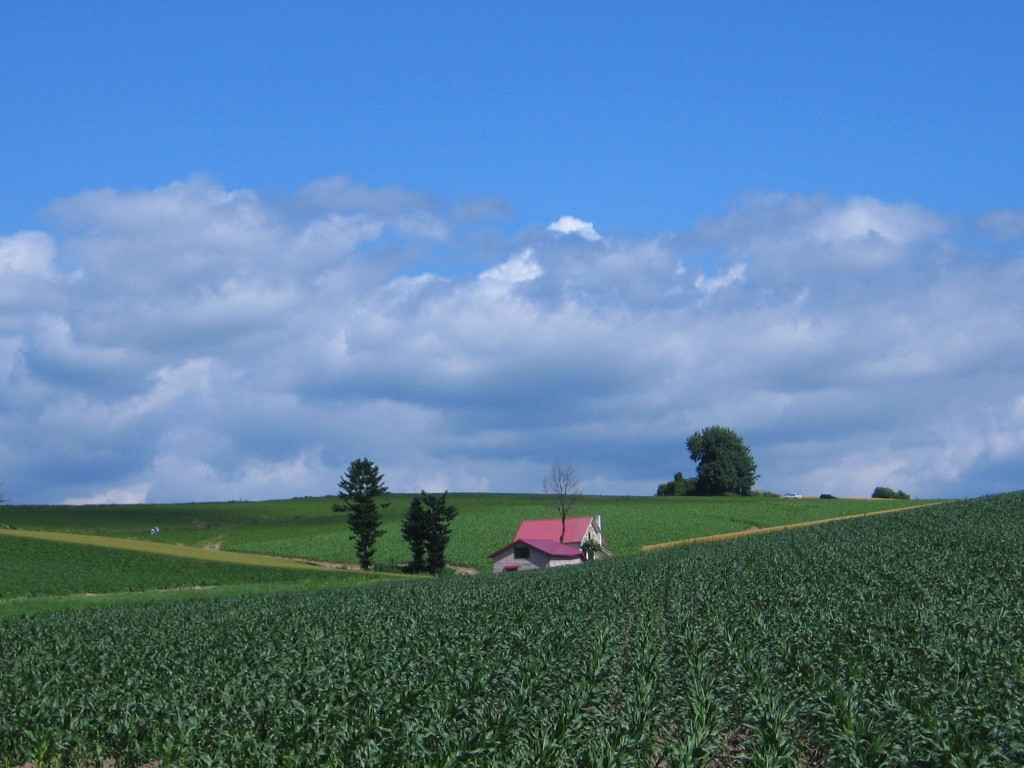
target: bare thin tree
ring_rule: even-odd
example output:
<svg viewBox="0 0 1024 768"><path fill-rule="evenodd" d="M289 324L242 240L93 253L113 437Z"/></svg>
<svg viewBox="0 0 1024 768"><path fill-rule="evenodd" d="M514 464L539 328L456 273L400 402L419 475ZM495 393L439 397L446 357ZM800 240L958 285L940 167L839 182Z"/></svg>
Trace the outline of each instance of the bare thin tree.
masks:
<svg viewBox="0 0 1024 768"><path fill-rule="evenodd" d="M560 512L562 530L560 540L563 544L566 531L566 520L573 506L582 493L582 485L573 466L559 461L553 464L548 474L543 481L543 492L551 497L551 504Z"/></svg>

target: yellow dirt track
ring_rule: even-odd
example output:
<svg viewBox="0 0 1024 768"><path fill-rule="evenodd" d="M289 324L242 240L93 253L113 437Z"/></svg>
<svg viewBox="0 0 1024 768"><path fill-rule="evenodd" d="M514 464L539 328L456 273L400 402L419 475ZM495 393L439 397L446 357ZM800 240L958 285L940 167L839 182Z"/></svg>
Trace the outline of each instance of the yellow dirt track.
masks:
<svg viewBox="0 0 1024 768"><path fill-rule="evenodd" d="M0 528L0 535L41 540L62 543L88 545L197 560L256 566L323 571L323 567L285 558L264 555L218 550L208 550L176 544L169 544L153 541L71 533Z"/></svg>
<svg viewBox="0 0 1024 768"><path fill-rule="evenodd" d="M910 509L916 509L935 505L943 502L930 502L925 504L881 510L839 517L747 530L654 544L641 547L640 552L648 552L712 542L723 541L751 536L825 524L904 511Z"/></svg>

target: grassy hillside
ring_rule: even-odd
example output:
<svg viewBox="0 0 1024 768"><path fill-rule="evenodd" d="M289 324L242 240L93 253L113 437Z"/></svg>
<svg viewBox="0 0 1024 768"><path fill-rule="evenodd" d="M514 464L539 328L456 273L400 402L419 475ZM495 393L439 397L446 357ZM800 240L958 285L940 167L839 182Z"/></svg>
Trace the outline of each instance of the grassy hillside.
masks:
<svg viewBox="0 0 1024 768"><path fill-rule="evenodd" d="M122 767L163 761L163 765L524 766L673 765L730 767L744 765L1024 765L1024 607L1019 589L1024 582L1024 494L1011 494L850 521L533 573L382 583L355 590L336 589L0 619L0 764L45 763L83 765L114 757Z"/></svg>
<svg viewBox="0 0 1024 768"><path fill-rule="evenodd" d="M144 544L149 549L159 549L153 542L125 542L107 539L118 548L78 542L28 538L20 531L0 531L0 616L87 604L99 595L136 594L157 590L161 591L237 587L274 589L287 585L317 586L364 583L381 579L380 575L320 568L287 561L268 563L266 558L235 553L212 553L195 549L177 556L120 548L125 545ZM63 538L76 537L72 534L52 534ZM73 599L69 596L81 596L89 599Z"/></svg>
<svg viewBox="0 0 1024 768"><path fill-rule="evenodd" d="M148 539L154 525L160 528L159 541L194 546L215 546L225 549L347 563L357 562L344 515L331 512L334 497L268 501L164 505L52 506L0 506L0 526ZM635 554L642 546L681 539L837 517L913 505L921 502L886 500L743 498L588 497L581 497L573 514L602 514L608 547L617 554ZM510 541L522 520L549 517L556 514L544 495L449 494L449 500L459 508L448 553L450 562L483 570L490 567L487 555ZM405 562L409 549L400 537L400 526L412 496L391 493L384 514L385 535L378 541L378 564Z"/></svg>

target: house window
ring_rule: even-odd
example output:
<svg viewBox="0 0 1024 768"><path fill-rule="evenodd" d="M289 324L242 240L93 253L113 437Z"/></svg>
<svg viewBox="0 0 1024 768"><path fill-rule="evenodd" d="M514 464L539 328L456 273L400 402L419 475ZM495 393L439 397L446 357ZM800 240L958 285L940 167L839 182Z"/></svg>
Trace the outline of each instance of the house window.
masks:
<svg viewBox="0 0 1024 768"><path fill-rule="evenodd" d="M514 559L521 560L529 559L530 554L529 549L527 545L518 544L514 546Z"/></svg>

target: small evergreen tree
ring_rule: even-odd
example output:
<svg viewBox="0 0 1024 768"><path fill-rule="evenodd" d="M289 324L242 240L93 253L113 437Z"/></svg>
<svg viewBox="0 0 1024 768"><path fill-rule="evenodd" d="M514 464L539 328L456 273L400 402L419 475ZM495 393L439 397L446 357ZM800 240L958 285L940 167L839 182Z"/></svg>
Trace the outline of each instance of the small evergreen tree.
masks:
<svg viewBox="0 0 1024 768"><path fill-rule="evenodd" d="M414 498L402 526L402 536L409 544L412 556L409 568L411 572L428 572L436 575L442 571L446 565L445 551L450 539L450 524L457 514L456 507L447 503L447 492L439 495L422 492Z"/></svg>
<svg viewBox="0 0 1024 768"><path fill-rule="evenodd" d="M412 573L422 573L426 568L425 564L426 546L429 533L428 510L424 505L420 497L413 497L401 530L402 536L410 546L412 556L407 570ZM422 491L420 496L425 495Z"/></svg>
<svg viewBox="0 0 1024 768"><path fill-rule="evenodd" d="M375 498L388 492L378 467L366 458L353 461L339 482L339 496L343 501L332 506L335 512L346 512L352 534L349 538L355 542L357 558L362 569L367 570L371 568L377 539L385 533L381 528L382 517Z"/></svg>
<svg viewBox="0 0 1024 768"><path fill-rule="evenodd" d="M457 514L456 506L446 504L446 492L439 496L429 494L424 502L430 510L430 535L427 541L427 571L436 575L440 573L446 566L445 551L451 537L450 525Z"/></svg>

